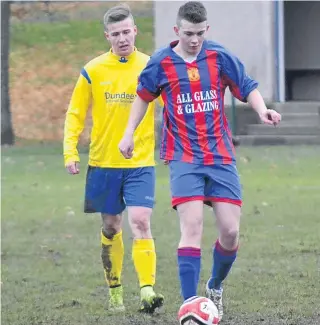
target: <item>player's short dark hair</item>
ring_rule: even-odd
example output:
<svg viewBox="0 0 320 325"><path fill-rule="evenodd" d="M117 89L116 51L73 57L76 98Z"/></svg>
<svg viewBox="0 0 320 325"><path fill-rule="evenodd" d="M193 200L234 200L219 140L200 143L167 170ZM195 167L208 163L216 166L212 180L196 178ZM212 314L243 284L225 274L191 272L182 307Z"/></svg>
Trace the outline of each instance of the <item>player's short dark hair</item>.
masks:
<svg viewBox="0 0 320 325"><path fill-rule="evenodd" d="M197 24L203 22L207 20L207 11L203 4L201 2L197 1L189 1L181 6L179 9L177 17L177 25L179 25L181 21L181 20L185 20L194 24Z"/></svg>
<svg viewBox="0 0 320 325"><path fill-rule="evenodd" d="M133 21L134 20L129 6L125 4L120 4L122 5L118 5L111 8L105 13L103 21L105 30L107 30L107 26L110 24L122 21L130 17Z"/></svg>

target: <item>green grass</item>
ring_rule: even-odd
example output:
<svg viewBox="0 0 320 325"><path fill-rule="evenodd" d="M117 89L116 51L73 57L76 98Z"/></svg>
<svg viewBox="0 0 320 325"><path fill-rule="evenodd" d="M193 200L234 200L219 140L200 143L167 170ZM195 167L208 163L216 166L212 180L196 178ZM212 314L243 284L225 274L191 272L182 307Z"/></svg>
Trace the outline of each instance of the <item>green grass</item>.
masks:
<svg viewBox="0 0 320 325"><path fill-rule="evenodd" d="M86 21L81 21L71 20L67 22L39 23L18 23L12 24L11 37L11 49L13 52L26 50L35 47L39 47L44 51L49 51L50 55L56 55L58 59L60 54L56 47L63 45L70 48L76 54L80 52L98 52L104 50L109 47L104 37L103 25L100 20ZM139 30L137 41L137 47L143 51L150 52L153 48L153 17L139 17L135 20ZM87 46L84 48L81 46Z"/></svg>
<svg viewBox="0 0 320 325"><path fill-rule="evenodd" d="M107 310L107 289L104 282L100 257L99 228L101 223L98 215L85 215L82 211L86 156L82 154L82 171L79 176L71 177L64 171L60 147L56 145L30 145L26 147L6 148L2 149L2 323L8 325L69 325L106 324L110 325L139 324L177 324L176 315L180 302L175 252L179 235L178 220L175 212L170 209L168 170L160 163L157 168L157 201L152 222L153 233L155 237L158 257L157 288L166 296L166 305L159 315L143 318L135 312L139 302L138 285L131 259L131 238L127 221L124 226L126 257L123 274L123 282L126 294L125 301L129 312L124 316L109 316ZM319 213L318 208L320 184L319 175L320 161L317 147L299 148L276 147L271 149L259 148L238 148L238 165L244 189L244 204L239 257L225 286L225 302L227 310L224 324L319 324L320 286ZM206 209L203 249L203 266L199 294L203 294L203 288L211 267L211 246L217 235L210 209Z"/></svg>
<svg viewBox="0 0 320 325"><path fill-rule="evenodd" d="M88 21L81 21L71 20L67 22L39 23L15 23L11 25L10 72L10 80L12 88L18 87L23 92L24 85L20 82L25 79L27 74L28 81L28 85L38 88L45 85L56 86L72 85L82 66L93 58L109 50L110 46L104 36L104 31L102 23L98 20ZM138 27L138 33L136 41L136 45L139 50L150 55L153 51L154 47L153 32L153 17L139 17L135 20Z"/></svg>

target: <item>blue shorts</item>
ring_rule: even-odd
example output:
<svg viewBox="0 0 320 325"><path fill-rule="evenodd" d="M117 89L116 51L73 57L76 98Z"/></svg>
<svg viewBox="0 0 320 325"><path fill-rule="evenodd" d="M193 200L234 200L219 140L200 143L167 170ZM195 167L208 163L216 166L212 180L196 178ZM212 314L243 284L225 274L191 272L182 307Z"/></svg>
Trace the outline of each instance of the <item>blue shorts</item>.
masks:
<svg viewBox="0 0 320 325"><path fill-rule="evenodd" d="M172 202L173 208L182 203L197 200L203 200L205 204L212 206L213 202L226 202L241 206L242 204L242 198L240 181L236 166L235 164L215 165L200 165L182 162L180 161L172 161L169 163L170 171Z"/></svg>
<svg viewBox="0 0 320 325"><path fill-rule="evenodd" d="M155 182L155 167L127 168L105 168L88 166L85 191L85 203L84 212L89 213L100 213L114 215L119 214L125 210L126 206L136 206L153 208L154 204Z"/></svg>

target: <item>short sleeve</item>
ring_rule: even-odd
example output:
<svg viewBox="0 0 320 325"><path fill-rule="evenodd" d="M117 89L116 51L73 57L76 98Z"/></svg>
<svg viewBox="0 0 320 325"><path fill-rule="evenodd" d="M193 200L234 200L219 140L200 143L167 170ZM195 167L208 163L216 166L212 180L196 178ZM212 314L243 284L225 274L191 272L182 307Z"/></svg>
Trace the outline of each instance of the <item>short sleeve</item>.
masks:
<svg viewBox="0 0 320 325"><path fill-rule="evenodd" d="M236 57L227 51L225 50L220 52L221 57L222 61L222 73L223 83L229 87L232 94L238 99L243 102L247 102L247 98L251 91L252 91L258 87L258 82L249 77L246 73L244 66L240 60Z"/></svg>
<svg viewBox="0 0 320 325"><path fill-rule="evenodd" d="M158 79L159 81L159 75L158 77L160 63L156 60L151 57L147 64L147 65L141 73L139 77L139 80L137 89L137 93L143 100L147 102L151 102L155 99L160 95L160 89Z"/></svg>

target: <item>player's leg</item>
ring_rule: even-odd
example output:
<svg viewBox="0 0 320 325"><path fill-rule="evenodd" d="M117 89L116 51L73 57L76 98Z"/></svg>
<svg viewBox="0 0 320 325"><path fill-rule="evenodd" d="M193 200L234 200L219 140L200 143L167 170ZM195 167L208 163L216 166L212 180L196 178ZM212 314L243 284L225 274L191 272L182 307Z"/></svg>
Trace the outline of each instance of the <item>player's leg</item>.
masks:
<svg viewBox="0 0 320 325"><path fill-rule="evenodd" d="M197 294L197 289L200 275L201 263L201 242L203 227L203 215L204 183L204 178L197 173L198 166L181 162L172 161L169 165L170 167L170 173L172 200L173 207L177 209L180 221L180 227L181 235L179 245L177 251L177 258L181 291L184 301Z"/></svg>
<svg viewBox="0 0 320 325"><path fill-rule="evenodd" d="M219 235L214 247L214 266L212 272L212 277L209 283L209 287L216 289L221 289L222 282L227 276L236 258L239 242L239 235L241 207L232 203L222 202L216 202L214 205L214 210L217 220Z"/></svg>
<svg viewBox="0 0 320 325"><path fill-rule="evenodd" d="M123 290L121 282L122 268L123 265L124 249L122 234L122 215L120 214L116 215L102 214L102 224L103 224L101 232L101 257L104 270L105 279L109 289L109 310L119 311L124 310L123 297Z"/></svg>
<svg viewBox="0 0 320 325"><path fill-rule="evenodd" d="M178 265L180 282L183 299L186 300L197 295L197 290L200 276L201 264L201 242L203 227L203 200L197 200L195 201L191 201L180 204L176 207L179 215L181 235L177 252Z"/></svg>
<svg viewBox="0 0 320 325"><path fill-rule="evenodd" d="M141 298L140 311L147 313L153 313L155 309L162 306L164 299L162 295L155 293L154 288L156 277L156 255L155 246L151 231L150 221L154 204L155 186L155 171L154 167L143 167L123 170L125 174L124 187L124 196L128 209L128 217L133 236L132 257L139 281Z"/></svg>
<svg viewBox="0 0 320 325"><path fill-rule="evenodd" d="M239 236L239 227L241 210L239 206L233 203L221 202L214 202L214 209L217 221L219 232L219 236L213 248L213 263L211 277L207 282L206 289L207 296L211 298L218 308L220 321L223 315L223 303L222 298L223 290L222 283L228 275L234 262L235 262L237 256Z"/></svg>
<svg viewBox="0 0 320 325"><path fill-rule="evenodd" d="M85 200L85 212L90 213L101 213L102 218L101 241L101 255L106 282L109 288L109 310L118 311L124 310L123 299L123 291L121 283L121 279L124 251L122 236L122 211L126 208L122 196L122 171L118 169L89 167L87 174Z"/></svg>
<svg viewBox="0 0 320 325"><path fill-rule="evenodd" d="M239 235L241 208L241 190L239 178L235 165L222 165L211 167L212 172L206 188L206 192L207 200L213 202L214 211L216 216L219 233L219 238L217 239L213 248L213 264L211 276L207 283L206 288L207 295L214 301L218 308L220 319L223 315L222 294L223 290L222 283L229 273L237 255L239 240Z"/></svg>

